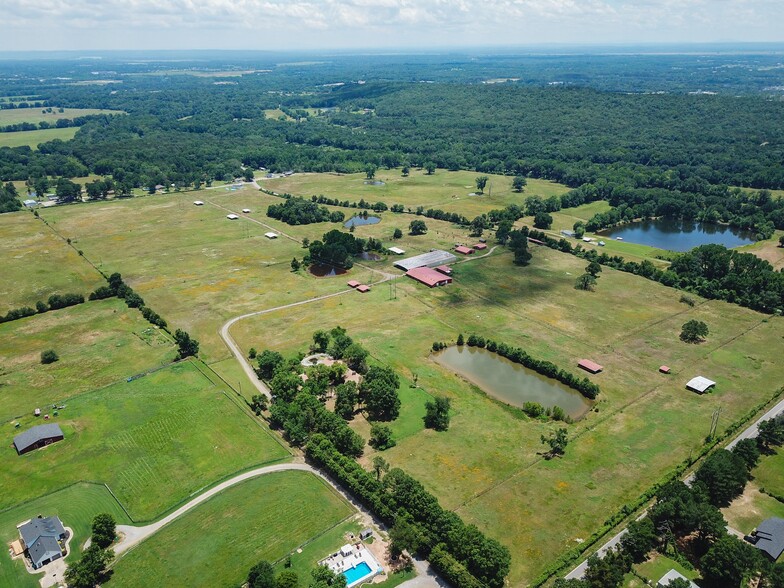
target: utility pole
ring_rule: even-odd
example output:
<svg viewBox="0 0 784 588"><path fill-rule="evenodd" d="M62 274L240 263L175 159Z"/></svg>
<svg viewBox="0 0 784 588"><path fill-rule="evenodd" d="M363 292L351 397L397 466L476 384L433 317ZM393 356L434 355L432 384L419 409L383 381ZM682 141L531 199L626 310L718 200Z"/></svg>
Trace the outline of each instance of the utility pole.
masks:
<svg viewBox="0 0 784 588"><path fill-rule="evenodd" d="M709 439L713 439L715 435L721 410L721 406L719 406L714 412L712 417L712 421L709 435Z"/></svg>

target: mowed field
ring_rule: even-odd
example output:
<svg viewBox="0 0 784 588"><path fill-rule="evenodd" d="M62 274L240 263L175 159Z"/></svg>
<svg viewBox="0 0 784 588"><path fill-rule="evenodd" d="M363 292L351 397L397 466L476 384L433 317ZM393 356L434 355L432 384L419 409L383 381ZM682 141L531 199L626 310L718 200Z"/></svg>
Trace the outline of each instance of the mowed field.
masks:
<svg viewBox="0 0 784 588"><path fill-rule="evenodd" d="M28 146L35 150L39 144L58 139L65 141L72 139L80 128L77 127L46 129L30 131L26 131L4 132L0 133L0 147L15 147Z"/></svg>
<svg viewBox="0 0 784 588"><path fill-rule="evenodd" d="M173 522L121 558L114 566L110 586L135 587L148 585L185 586L240 586L246 578L248 570L262 559L273 562L293 552L302 544L325 533L354 513L353 508L327 484L309 472L289 471L267 474L230 488ZM309 562L308 569L314 567L317 560L331 552L326 550ZM341 544L325 547L330 550L338 549ZM309 579L302 577L301 586Z"/></svg>
<svg viewBox="0 0 784 588"><path fill-rule="evenodd" d="M680 292L643 279L604 268L596 292L578 292L573 287L575 277L584 271L585 261L546 248L534 248L532 265L522 269L513 265L509 252L454 265L455 283L447 288L430 290L405 278L398 279L396 300L385 285L362 297L347 295L300 307L295 315L279 312L250 318L236 324L231 333L244 348L274 349L290 354L305 350L313 331L339 324L371 351L375 360L391 365L407 380L402 386L403 416L392 425L399 443L384 456L421 480L443 503L510 547L513 557L510 585L523 586L559 554L589 536L603 521L662 477L701 445L709 428L712 412L722 406L720 430L772 395L784 377L784 365L779 361L782 319L764 316L726 303L700 300L695 308L679 303ZM569 429L572 441L563 460L542 461L539 437L556 426L519 419L429 359L431 341L454 341L460 332L480 334L525 348L529 353L577 372L576 361L586 356L606 366L602 374L590 377L603 387L595 411ZM453 404L452 426L445 434L422 429L423 404L434 394L449 396ZM688 345L678 340L681 325L691 318L707 321L712 334L702 345ZM719 382L715 392L701 397L685 390L685 381L700 373ZM671 365L673 372L669 377L657 372L661 364ZM358 431L368 430L362 419L356 419ZM413 374L418 376L418 389L411 388Z"/></svg>
<svg viewBox="0 0 784 588"><path fill-rule="evenodd" d="M110 513L119 524L130 524L130 520L118 502L102 484L78 483L42 497L26 501L20 505L0 510L0 540L4 546L20 537L16 526L41 514L47 516L58 515L66 527L72 529L73 535L69 545L70 551L65 561L72 562L79 558L82 546L91 533L91 525L93 517L100 513ZM41 574L32 575L27 572L21 559L11 560L8 550L3 549L0 555L0 586L10 588L38 588Z"/></svg>
<svg viewBox="0 0 784 588"><path fill-rule="evenodd" d="M172 337L144 320L138 310L128 308L122 300L114 298L100 301L90 301L83 304L14 321L0 324L0 422L6 423L15 418L30 416L35 408L40 407L43 412L51 412L50 407L53 403L62 404L73 396L120 381L171 362L177 357ZM53 349L60 356L57 362L46 365L40 363L41 351Z"/></svg>
<svg viewBox="0 0 784 588"><path fill-rule="evenodd" d="M94 109L65 108L60 113L58 108L53 108L53 112L44 112L46 108L17 108L15 109L4 109L0 110L0 127L10 125L26 122L36 124L44 121L55 124L57 120L64 119L72 119L89 115L112 114L122 114L121 111Z"/></svg>
<svg viewBox="0 0 784 588"><path fill-rule="evenodd" d="M247 468L287 458L290 453L231 397L233 392L203 374L197 361L185 361L129 382L122 382L73 398L54 420L63 428L65 439L42 450L19 456L11 444L13 435L20 432L5 424L2 454L3 470L0 476L0 509L52 492L75 482L88 481L108 484L136 522L155 519L192 495L229 476ZM41 421L29 416L21 420L23 430Z"/></svg>
<svg viewBox="0 0 784 588"><path fill-rule="evenodd" d="M35 307L35 302L39 300L45 301L52 293L80 293L86 296L97 287L106 283L101 274L79 257L78 253L59 237L40 220L35 218L29 211L22 211L0 215L0 250L3 278L0 282L0 313L4 314L10 309L25 306Z"/></svg>

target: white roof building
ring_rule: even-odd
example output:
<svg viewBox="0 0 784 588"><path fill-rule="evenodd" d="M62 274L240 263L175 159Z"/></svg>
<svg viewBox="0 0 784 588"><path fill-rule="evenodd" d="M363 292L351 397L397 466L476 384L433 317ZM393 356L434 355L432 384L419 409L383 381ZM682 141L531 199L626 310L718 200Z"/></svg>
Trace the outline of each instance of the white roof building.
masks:
<svg viewBox="0 0 784 588"><path fill-rule="evenodd" d="M236 220L240 217L234 214L228 214L226 217L227 219L232 220Z"/></svg>
<svg viewBox="0 0 784 588"><path fill-rule="evenodd" d="M251 210L247 208L243 208L245 209L242 209L242 212L247 214L251 212Z"/></svg>
<svg viewBox="0 0 784 588"><path fill-rule="evenodd" d="M399 255L401 255L405 254L405 250L402 249L398 247L389 247L388 250L392 253Z"/></svg>
<svg viewBox="0 0 784 588"><path fill-rule="evenodd" d="M197 206L200 206L204 205L204 202L199 200L197 200L192 203Z"/></svg>
<svg viewBox="0 0 784 588"><path fill-rule="evenodd" d="M448 265L457 261L457 257L449 252L441 250L435 250L416 256L400 260L393 265L405 271L420 267L434 267L442 265Z"/></svg>
<svg viewBox="0 0 784 588"><path fill-rule="evenodd" d="M268 232L264 235L269 239L275 239L279 236L276 233L272 232Z"/></svg>
<svg viewBox="0 0 784 588"><path fill-rule="evenodd" d="M687 389L701 394L705 392L710 388L716 385L717 383L702 376L698 376L691 379L686 385Z"/></svg>

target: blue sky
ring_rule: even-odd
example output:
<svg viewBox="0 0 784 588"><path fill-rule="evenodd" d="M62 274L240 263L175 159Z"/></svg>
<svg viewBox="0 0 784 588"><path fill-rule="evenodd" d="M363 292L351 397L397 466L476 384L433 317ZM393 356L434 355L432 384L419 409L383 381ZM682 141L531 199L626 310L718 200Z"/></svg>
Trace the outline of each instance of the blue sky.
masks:
<svg viewBox="0 0 784 588"><path fill-rule="evenodd" d="M288 0L1 0L0 5L0 50L171 49L257 49L268 50L476 46L556 43L597 44L784 41L784 0Z"/></svg>

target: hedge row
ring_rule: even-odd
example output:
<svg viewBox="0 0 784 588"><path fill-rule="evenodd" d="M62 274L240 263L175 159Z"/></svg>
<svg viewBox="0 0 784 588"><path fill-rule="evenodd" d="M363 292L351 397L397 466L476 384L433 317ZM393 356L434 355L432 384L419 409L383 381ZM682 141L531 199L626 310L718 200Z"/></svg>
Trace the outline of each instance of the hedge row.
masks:
<svg viewBox="0 0 784 588"><path fill-rule="evenodd" d="M404 520L415 528L421 539L418 543L418 553L426 558L456 586L502 588L512 560L508 549L495 540L487 538L474 525L466 525L458 515L441 507L436 498L426 491L421 484L398 468L391 470L381 482L353 460L341 454L324 435L312 435L306 449L306 456L334 478L387 525L393 525L397 519Z"/></svg>
<svg viewBox="0 0 784 588"><path fill-rule="evenodd" d="M520 364L545 376L555 379L568 386L578 391L584 396L594 400L600 391L599 386L591 381L586 377L581 378L560 368L551 362L534 358L527 354L523 349L496 342L476 335L470 335L466 341L467 345L485 348L489 351L494 352L516 363Z"/></svg>

